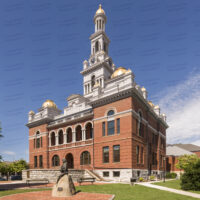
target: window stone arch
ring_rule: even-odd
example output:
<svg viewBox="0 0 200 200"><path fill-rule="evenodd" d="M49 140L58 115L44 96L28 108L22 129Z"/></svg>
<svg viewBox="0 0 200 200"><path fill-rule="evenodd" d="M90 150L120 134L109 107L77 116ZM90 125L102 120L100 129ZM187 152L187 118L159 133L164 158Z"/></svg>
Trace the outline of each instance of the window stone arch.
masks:
<svg viewBox="0 0 200 200"><path fill-rule="evenodd" d="M66 139L67 143L71 143L72 141L73 136L71 135L73 134L72 131L72 127L67 127L66 132Z"/></svg>
<svg viewBox="0 0 200 200"><path fill-rule="evenodd" d="M51 146L55 146L56 144L56 136L54 131L50 133L52 134L50 135L51 139Z"/></svg>
<svg viewBox="0 0 200 200"><path fill-rule="evenodd" d="M63 144L64 142L64 137L63 130L61 128L58 132L58 144Z"/></svg>
<svg viewBox="0 0 200 200"><path fill-rule="evenodd" d="M87 122L85 126L85 134L86 140L94 138L93 137L93 126L91 122Z"/></svg>
<svg viewBox="0 0 200 200"><path fill-rule="evenodd" d="M77 125L75 129L76 141L81 141L82 139L82 127L79 123L79 125Z"/></svg>
<svg viewBox="0 0 200 200"><path fill-rule="evenodd" d="M87 165L91 164L91 157L89 152L88 151L84 151L81 153L80 160L80 165Z"/></svg>
<svg viewBox="0 0 200 200"><path fill-rule="evenodd" d="M58 155L54 155L52 158L52 165L53 167L60 166L60 159Z"/></svg>

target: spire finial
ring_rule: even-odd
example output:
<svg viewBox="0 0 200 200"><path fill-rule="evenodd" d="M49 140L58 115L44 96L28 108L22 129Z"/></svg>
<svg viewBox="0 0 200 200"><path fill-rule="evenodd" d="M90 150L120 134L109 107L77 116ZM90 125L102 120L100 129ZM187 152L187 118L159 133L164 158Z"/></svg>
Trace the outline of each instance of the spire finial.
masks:
<svg viewBox="0 0 200 200"><path fill-rule="evenodd" d="M99 7L97 11L96 10L96 14L104 14L105 16L105 13L103 9L102 10L102 6L103 5L99 4Z"/></svg>

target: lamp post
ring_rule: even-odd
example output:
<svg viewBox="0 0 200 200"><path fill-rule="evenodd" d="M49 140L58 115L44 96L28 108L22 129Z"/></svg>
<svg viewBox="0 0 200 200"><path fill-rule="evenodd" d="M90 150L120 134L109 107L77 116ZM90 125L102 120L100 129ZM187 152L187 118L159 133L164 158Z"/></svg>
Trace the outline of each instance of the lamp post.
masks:
<svg viewBox="0 0 200 200"><path fill-rule="evenodd" d="M165 177L166 165L166 159L165 155L163 159L164 161L164 184L165 182Z"/></svg>

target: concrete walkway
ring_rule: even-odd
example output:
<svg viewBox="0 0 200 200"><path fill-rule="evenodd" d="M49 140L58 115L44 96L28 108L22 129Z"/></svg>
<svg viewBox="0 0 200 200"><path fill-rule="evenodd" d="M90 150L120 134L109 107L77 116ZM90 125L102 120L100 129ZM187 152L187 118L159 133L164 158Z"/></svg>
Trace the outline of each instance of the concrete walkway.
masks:
<svg viewBox="0 0 200 200"><path fill-rule="evenodd" d="M188 192L181 190L174 189L170 188L157 185L152 184L148 182L146 183L137 183L137 184L152 188L153 188L166 191L179 194L188 196L196 198L199 198L200 200L200 194L189 192Z"/></svg>

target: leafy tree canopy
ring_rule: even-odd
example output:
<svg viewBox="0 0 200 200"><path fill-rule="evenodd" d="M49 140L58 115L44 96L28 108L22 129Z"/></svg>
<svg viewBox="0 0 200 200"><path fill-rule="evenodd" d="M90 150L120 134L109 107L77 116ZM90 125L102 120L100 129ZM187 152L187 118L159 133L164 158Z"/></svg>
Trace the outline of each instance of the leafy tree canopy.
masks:
<svg viewBox="0 0 200 200"><path fill-rule="evenodd" d="M17 172L18 173L22 171L23 170L28 168L28 163L27 165L26 161L21 159L21 160L16 161L11 163L1 162L0 163L0 172L4 174Z"/></svg>
<svg viewBox="0 0 200 200"><path fill-rule="evenodd" d="M177 168L185 171L188 167L196 163L199 159L197 155L195 154L191 154L193 155L184 155L179 157L178 159L178 163L176 165Z"/></svg>

